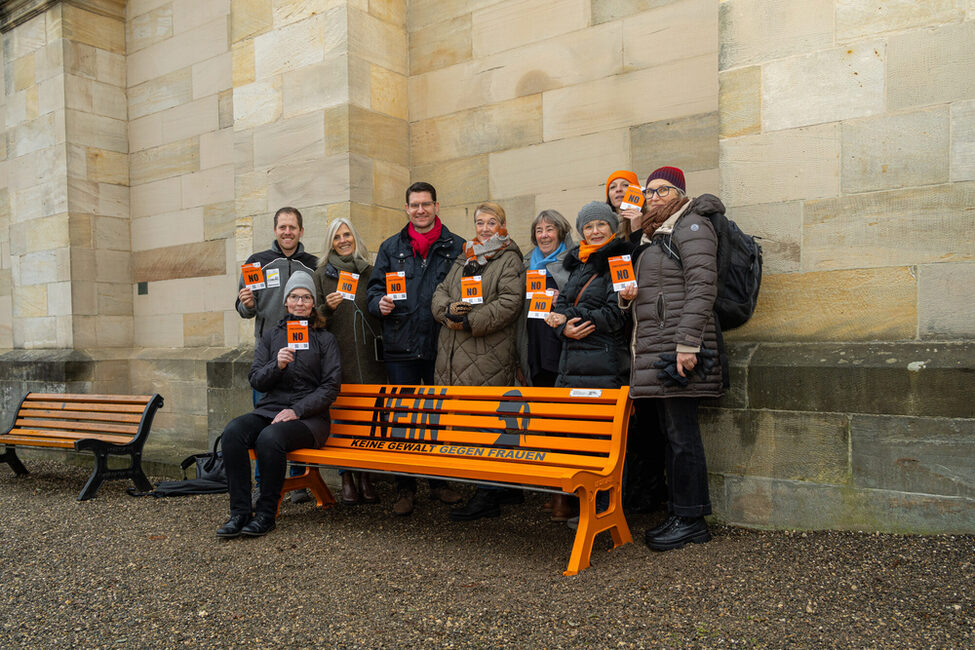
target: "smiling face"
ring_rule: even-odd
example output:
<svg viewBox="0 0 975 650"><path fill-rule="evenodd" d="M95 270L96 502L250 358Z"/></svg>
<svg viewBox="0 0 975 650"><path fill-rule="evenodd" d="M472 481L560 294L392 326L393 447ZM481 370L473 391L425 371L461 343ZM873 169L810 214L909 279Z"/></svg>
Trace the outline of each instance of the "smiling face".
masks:
<svg viewBox="0 0 975 650"><path fill-rule="evenodd" d="M613 237L614 233L610 223L604 220L598 219L587 222L584 226L582 233L587 244L592 245L601 245Z"/></svg>
<svg viewBox="0 0 975 650"><path fill-rule="evenodd" d="M410 220L415 230L419 233L425 233L433 228L439 209L439 202L434 201L430 192L423 191L421 192L410 192L406 210Z"/></svg>
<svg viewBox="0 0 975 650"><path fill-rule="evenodd" d="M622 178L616 178L609 184L608 197L614 210L618 210L621 204L625 192L629 185L629 181Z"/></svg>
<svg viewBox="0 0 975 650"><path fill-rule="evenodd" d="M311 293L307 289L301 288L295 288L289 294L286 300L288 312L292 315L301 318L306 318L310 316L314 306L314 299Z"/></svg>
<svg viewBox="0 0 975 650"><path fill-rule="evenodd" d="M348 226L343 223L337 229L332 241L332 248L339 256L347 256L352 255L355 249L355 240Z"/></svg>
<svg viewBox="0 0 975 650"><path fill-rule="evenodd" d="M559 239L559 232L556 226L543 218L535 227L534 232L538 247L542 254L547 256L557 249L561 242Z"/></svg>
<svg viewBox="0 0 975 650"><path fill-rule="evenodd" d="M659 206L669 202L676 196L680 195L681 191L668 181L664 179L659 178L651 181L647 186L647 190L646 194L648 197L647 201L651 208ZM658 190L651 194L649 190Z"/></svg>
<svg viewBox="0 0 975 650"><path fill-rule="evenodd" d="M487 212L476 212L474 221L475 229L478 238L482 243L487 241L498 232L502 225L500 219L496 216Z"/></svg>
<svg viewBox="0 0 975 650"><path fill-rule="evenodd" d="M289 212L283 212L277 215L276 224L274 228L275 237L279 247L286 256L290 256L297 249L300 239L303 234L303 228L299 227L297 215Z"/></svg>

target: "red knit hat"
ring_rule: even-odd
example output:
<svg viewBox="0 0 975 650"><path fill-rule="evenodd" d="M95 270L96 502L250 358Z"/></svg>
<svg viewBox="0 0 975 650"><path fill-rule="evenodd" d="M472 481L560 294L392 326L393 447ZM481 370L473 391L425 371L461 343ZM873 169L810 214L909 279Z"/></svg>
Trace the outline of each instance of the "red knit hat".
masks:
<svg viewBox="0 0 975 650"><path fill-rule="evenodd" d="M608 198L609 185L616 179L621 178L627 180L630 185L636 185L639 183L637 175L634 172L626 170L617 170L611 174L606 182L606 188L605 192Z"/></svg>
<svg viewBox="0 0 975 650"><path fill-rule="evenodd" d="M675 167L665 166L659 168L651 173L648 177L645 187L649 187L651 181L657 179L664 179L682 191L686 192L685 177L681 169Z"/></svg>

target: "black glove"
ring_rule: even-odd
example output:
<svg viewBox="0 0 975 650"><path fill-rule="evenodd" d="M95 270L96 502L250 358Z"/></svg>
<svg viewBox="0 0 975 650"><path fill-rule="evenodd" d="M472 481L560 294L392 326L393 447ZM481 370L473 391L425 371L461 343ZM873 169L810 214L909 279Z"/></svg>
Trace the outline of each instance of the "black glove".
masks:
<svg viewBox="0 0 975 650"><path fill-rule="evenodd" d="M689 378L685 376L681 376L678 372L676 364L676 353L666 353L660 355L660 358L652 364L652 367L661 369L657 376L658 379L662 381L665 387L670 387L677 386L686 387L689 382Z"/></svg>
<svg viewBox="0 0 975 650"><path fill-rule="evenodd" d="M700 379L705 380L708 374L714 367L718 360L718 355L716 351L705 348L703 343L697 355L698 359L698 363L695 367L695 371Z"/></svg>

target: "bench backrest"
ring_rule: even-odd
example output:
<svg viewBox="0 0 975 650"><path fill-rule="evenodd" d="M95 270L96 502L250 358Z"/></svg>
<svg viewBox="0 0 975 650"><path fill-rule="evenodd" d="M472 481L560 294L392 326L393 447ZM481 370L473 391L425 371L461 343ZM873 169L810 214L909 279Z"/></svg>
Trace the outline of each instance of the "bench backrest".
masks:
<svg viewBox="0 0 975 650"><path fill-rule="evenodd" d="M21 435L33 435L70 440L89 438L117 442L121 440L134 438L141 432L145 434L155 409L147 408L155 402L161 407L161 398L157 395L133 396L121 395L69 394L32 393L27 394L21 403L10 433ZM148 417L149 423L143 422Z"/></svg>
<svg viewBox="0 0 975 650"><path fill-rule="evenodd" d="M622 462L625 428L630 410L628 388L595 390L562 388L431 386L393 386L345 384L331 408L332 426L326 447L377 449L472 460L509 460L539 466L567 467L603 473L615 470Z"/></svg>

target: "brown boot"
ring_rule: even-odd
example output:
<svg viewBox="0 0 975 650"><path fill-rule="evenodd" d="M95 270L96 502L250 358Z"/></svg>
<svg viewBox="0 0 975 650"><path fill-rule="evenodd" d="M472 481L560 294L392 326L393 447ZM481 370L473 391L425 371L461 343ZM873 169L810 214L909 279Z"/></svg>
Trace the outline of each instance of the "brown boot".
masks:
<svg viewBox="0 0 975 650"><path fill-rule="evenodd" d="M379 498L375 491L374 487L372 483L371 474L363 472L358 474L359 480L360 495L363 502L369 504L374 504L379 502Z"/></svg>
<svg viewBox="0 0 975 650"><path fill-rule="evenodd" d="M556 522L561 522L566 521L571 517L577 513L578 507L578 500L572 495L562 493L554 495L553 500L553 504L551 513L551 521Z"/></svg>
<svg viewBox="0 0 975 650"><path fill-rule="evenodd" d="M356 487L354 473L350 471L346 471L341 475L342 479L341 500L343 504L350 505L354 505L359 503L360 499L358 491Z"/></svg>

